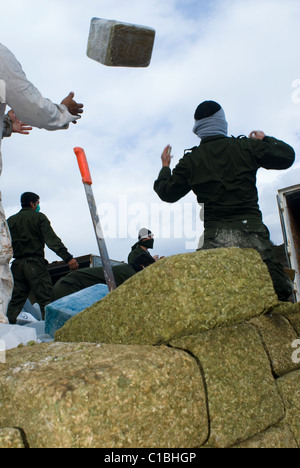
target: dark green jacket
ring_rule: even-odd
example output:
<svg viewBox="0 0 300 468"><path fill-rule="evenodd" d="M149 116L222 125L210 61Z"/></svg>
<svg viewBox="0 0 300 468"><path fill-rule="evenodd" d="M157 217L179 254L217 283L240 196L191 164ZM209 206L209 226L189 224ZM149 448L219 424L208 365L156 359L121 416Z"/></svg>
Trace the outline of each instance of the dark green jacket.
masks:
<svg viewBox="0 0 300 468"><path fill-rule="evenodd" d="M149 252L148 250L144 250L139 244L140 243L136 243L132 248L132 249L129 255L128 256L128 263L134 263L135 260L138 256L143 255L149 256L150 260L153 260L153 258Z"/></svg>
<svg viewBox="0 0 300 468"><path fill-rule="evenodd" d="M195 194L199 203L204 203L204 212L205 228L213 227L221 221L230 221L251 219L261 221L262 217L258 203L258 195L256 185L256 172L261 167L268 169L286 169L293 165L295 153L292 147L283 142L271 137L266 137L263 141L247 138L239 138L219 136L204 138L199 147L194 148L182 158L172 172L168 167L162 169L154 185L154 189L162 200L171 203L175 202L186 195L192 190Z"/></svg>
<svg viewBox="0 0 300 468"><path fill-rule="evenodd" d="M18 213L10 217L7 221L11 233L14 256L16 259L32 257L40 257L44 258L44 252L45 244L61 258L67 263L73 258L60 239L53 230L49 220L44 214L35 212L30 208L24 208Z"/></svg>

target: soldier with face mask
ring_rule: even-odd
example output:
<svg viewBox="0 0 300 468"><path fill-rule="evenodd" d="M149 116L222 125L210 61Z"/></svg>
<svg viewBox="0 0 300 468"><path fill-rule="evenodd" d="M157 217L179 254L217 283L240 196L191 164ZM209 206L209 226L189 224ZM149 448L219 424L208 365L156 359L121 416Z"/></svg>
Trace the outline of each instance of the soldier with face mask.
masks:
<svg viewBox="0 0 300 468"><path fill-rule="evenodd" d="M46 245L68 264L70 270L77 270L79 266L77 262L69 252L51 226L50 222L46 216L40 212L40 200L37 194L30 192L26 192L21 197L22 210L10 217L7 221L11 234L14 260L11 267L14 280L14 286L11 300L8 307L7 315L10 323L14 324L24 305L31 291L35 294L36 299L41 308L43 317L45 306L50 303L50 297L53 286L47 267L47 263L44 258L44 249Z"/></svg>
<svg viewBox="0 0 300 468"><path fill-rule="evenodd" d="M258 251L269 270L278 298L283 301L287 301L293 292L293 285L274 255L268 229L264 224L258 201L258 193L256 183L256 175L259 168L282 170L290 168L295 161L295 153L292 147L284 142L268 136L263 131L252 131L248 138L244 137L233 138L228 136L228 126L224 111L220 105L213 101L205 101L198 106L195 113L195 122L193 131L201 140L200 146L195 147L188 151L171 172L170 166L172 157L170 144L166 147L162 155L163 167L154 185L154 189L162 201L172 203L176 202L191 191L196 195L198 203L204 204L204 244L198 246L203 249L210 249L224 247L254 248Z"/></svg>
<svg viewBox="0 0 300 468"><path fill-rule="evenodd" d="M152 257L148 250L149 249L153 249L154 243L154 236L151 231L145 228L141 228L139 232L138 238L138 242L132 246L131 252L128 256L128 263L133 263L138 256L142 254L144 254L150 258L151 259L158 260L158 256L156 256Z"/></svg>

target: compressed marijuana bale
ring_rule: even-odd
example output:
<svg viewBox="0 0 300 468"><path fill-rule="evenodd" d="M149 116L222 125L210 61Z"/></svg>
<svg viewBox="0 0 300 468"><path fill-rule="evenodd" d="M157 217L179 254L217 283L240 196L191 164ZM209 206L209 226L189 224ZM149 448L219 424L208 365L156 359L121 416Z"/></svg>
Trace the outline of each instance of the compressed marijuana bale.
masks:
<svg viewBox="0 0 300 468"><path fill-rule="evenodd" d="M296 441L294 436L290 428L282 423L277 426L271 427L271 428L260 434L251 439L241 443L233 448L247 448L272 449L277 448L275 449L299 448Z"/></svg>
<svg viewBox="0 0 300 468"><path fill-rule="evenodd" d="M300 368L300 361L298 364L294 363L291 358L292 350L291 344L296 340L298 336L295 330L288 320L283 315L270 315L268 314L261 317L252 318L249 323L255 326L261 338L270 360L271 365L274 375L280 376L296 370Z"/></svg>
<svg viewBox="0 0 300 468"><path fill-rule="evenodd" d="M226 324L239 323L252 317L264 314L278 302L268 270L258 253L251 249L228 248L208 250L174 256L162 259L135 275L99 302L70 320L54 335L57 341L110 343L123 344L145 344L152 345L169 343L171 339L212 329Z"/></svg>
<svg viewBox="0 0 300 468"><path fill-rule="evenodd" d="M0 449L6 449L10 448L19 449L25 448L25 445L20 430L16 428L0 428Z"/></svg>
<svg viewBox="0 0 300 468"><path fill-rule="evenodd" d="M88 57L105 65L117 67L148 67L150 63L151 59L155 36L155 30L151 28L117 21L97 18L93 18L91 21L87 52Z"/></svg>
<svg viewBox="0 0 300 468"><path fill-rule="evenodd" d="M300 337L300 303L296 303L298 304L290 304L290 306L294 306L294 310L290 309L293 311L290 313L285 314L283 311L283 314L291 324L296 331L296 332Z"/></svg>
<svg viewBox="0 0 300 468"><path fill-rule="evenodd" d="M241 324L221 328L192 336L187 336L171 342L172 346L186 350L198 359L203 370L208 398L208 408L210 423L210 437L206 446L216 448L225 448L253 437L257 434L280 422L284 416L284 407L272 375L270 364L259 335L253 326L248 324Z"/></svg>
<svg viewBox="0 0 300 468"><path fill-rule="evenodd" d="M100 345L83 343L48 343L8 351L6 365L0 365L0 427L21 427L30 448L174 448L178 447L189 448L196 447L205 443L209 432L205 389L202 376L196 361L184 351L161 347Z"/></svg>
<svg viewBox="0 0 300 468"><path fill-rule="evenodd" d="M300 447L300 420L299 416L300 410L300 371L296 371L279 378L277 381L277 384L285 405L286 415L284 421L284 423L288 425L292 431L299 447Z"/></svg>

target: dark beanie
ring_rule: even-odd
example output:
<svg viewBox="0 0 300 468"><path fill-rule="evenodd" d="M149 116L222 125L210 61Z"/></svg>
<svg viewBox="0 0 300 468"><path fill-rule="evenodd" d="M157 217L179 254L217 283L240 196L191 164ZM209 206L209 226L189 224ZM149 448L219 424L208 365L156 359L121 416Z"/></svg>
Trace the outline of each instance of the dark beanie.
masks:
<svg viewBox="0 0 300 468"><path fill-rule="evenodd" d="M205 101L198 106L195 112L195 116L194 117L196 121L202 120L202 119L210 117L216 113L217 112L221 110L221 106L217 103L213 101Z"/></svg>

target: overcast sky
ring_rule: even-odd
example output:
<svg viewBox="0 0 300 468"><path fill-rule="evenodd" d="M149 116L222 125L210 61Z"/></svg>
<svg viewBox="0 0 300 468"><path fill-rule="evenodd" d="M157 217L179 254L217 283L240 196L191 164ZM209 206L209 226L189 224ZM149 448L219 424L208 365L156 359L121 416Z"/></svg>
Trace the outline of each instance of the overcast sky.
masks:
<svg viewBox="0 0 300 468"><path fill-rule="evenodd" d="M20 210L19 197L25 191L37 192L41 198L41 209L49 218L54 229L73 255L99 254L73 147L78 146L85 148L93 179L93 189L104 231L108 234L107 244L110 258L125 261L141 225L150 228L157 237L153 254L170 255L193 250L203 230L195 197L192 193L173 206L161 202L153 190L153 184L161 167L160 153L168 143L173 147L172 168L182 156L185 149L198 145L200 140L192 133L194 111L200 102L209 99L218 101L224 108L229 125L229 133L236 136L260 129L292 145L297 153L296 164L288 171L258 170L258 186L261 211L275 244L283 243L276 199L278 189L300 183L300 76L299 43L300 2L296 0L92 0L15 0L12 4L1 2L1 42L15 54L28 77L48 99L59 102L73 89L76 100L85 104L85 112L80 122L66 131L49 132L36 129L27 137L18 135L4 141L2 148L4 166L1 181L3 201L7 217ZM148 68L138 69L106 67L88 58L86 53L90 22L93 17L117 20L152 27L157 31L151 64ZM47 249L48 261L60 260Z"/></svg>

